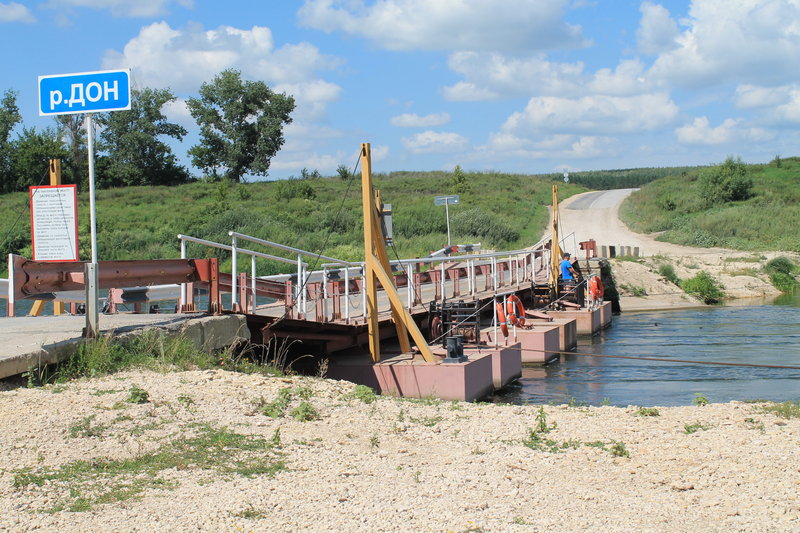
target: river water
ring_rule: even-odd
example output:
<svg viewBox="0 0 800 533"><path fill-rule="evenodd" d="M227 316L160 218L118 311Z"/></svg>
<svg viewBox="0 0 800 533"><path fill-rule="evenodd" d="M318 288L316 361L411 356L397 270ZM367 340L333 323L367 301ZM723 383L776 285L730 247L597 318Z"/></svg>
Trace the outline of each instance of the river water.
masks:
<svg viewBox="0 0 800 533"><path fill-rule="evenodd" d="M714 366L592 357L579 354L601 354L703 361L800 366L800 295L786 295L767 305L709 307L700 309L621 314L614 317L613 326L597 336L579 338L577 353L563 355L560 360L545 366L525 366L520 383L496 397L495 401L518 403L571 403L597 405L675 406L692 404L698 394L713 402L762 399L781 402L800 399L800 369L787 369Z"/></svg>

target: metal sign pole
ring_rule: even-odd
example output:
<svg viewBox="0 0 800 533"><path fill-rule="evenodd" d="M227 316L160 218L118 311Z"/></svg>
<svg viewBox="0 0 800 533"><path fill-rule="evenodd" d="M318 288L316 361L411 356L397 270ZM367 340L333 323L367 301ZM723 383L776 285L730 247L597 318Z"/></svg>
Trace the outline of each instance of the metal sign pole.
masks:
<svg viewBox="0 0 800 533"><path fill-rule="evenodd" d="M86 327L85 336L95 338L99 334L98 291L98 285L97 280L98 268L96 232L95 182L94 169L94 150L92 120L92 113L87 113L86 120L88 156L89 190L90 216L91 254L91 266L87 265L85 282L86 290Z"/></svg>
<svg viewBox="0 0 800 533"><path fill-rule="evenodd" d="M449 215L449 203L448 198L445 198L446 215L447 225L447 243L449 247L451 244L450 228Z"/></svg>

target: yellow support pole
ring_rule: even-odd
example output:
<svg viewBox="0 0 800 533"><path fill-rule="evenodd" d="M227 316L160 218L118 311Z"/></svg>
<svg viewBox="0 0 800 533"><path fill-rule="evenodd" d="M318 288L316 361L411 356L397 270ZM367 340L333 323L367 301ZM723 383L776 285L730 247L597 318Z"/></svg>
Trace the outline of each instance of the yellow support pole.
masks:
<svg viewBox="0 0 800 533"><path fill-rule="evenodd" d="M377 362L381 361L377 298L377 283L379 280L389 299L393 318L402 350L407 353L411 348L408 338L409 332L426 362L432 362L436 360L422 334L400 298L393 281L378 209L381 195L373 196L371 169L371 149L369 143L362 143L361 148L362 186L362 201L364 224L365 265L364 270L364 288L367 298L366 319L368 326L368 335L370 351L373 361Z"/></svg>
<svg viewBox="0 0 800 533"><path fill-rule="evenodd" d="M62 185L61 170L61 159L52 159L49 161L50 179L50 185ZM64 305L63 301L53 300L53 313L55 317L64 313Z"/></svg>
<svg viewBox="0 0 800 533"><path fill-rule="evenodd" d="M551 244L551 255L549 283L554 292L554 296L558 296L558 278L560 269L561 251L559 241L559 235L558 231L559 227L558 196L558 185L553 184L552 188L553 218Z"/></svg>
<svg viewBox="0 0 800 533"><path fill-rule="evenodd" d="M49 171L50 185L53 186L61 185L61 161L58 159L51 159L49 162ZM45 300L35 300L32 306L28 316L40 316L44 309L45 304ZM57 316L64 313L64 305L62 301L53 300L53 314Z"/></svg>

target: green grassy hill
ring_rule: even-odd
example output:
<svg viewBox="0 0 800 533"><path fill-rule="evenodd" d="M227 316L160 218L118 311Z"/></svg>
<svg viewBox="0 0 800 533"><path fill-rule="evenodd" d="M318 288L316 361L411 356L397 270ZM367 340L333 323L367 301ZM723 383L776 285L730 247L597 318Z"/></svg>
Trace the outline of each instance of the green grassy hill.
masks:
<svg viewBox="0 0 800 533"><path fill-rule="evenodd" d="M240 184L199 182L169 187L132 187L97 191L98 256L102 260L169 258L179 256L178 233L230 244L230 230L347 260L363 260L360 175L354 179L344 180L338 177L298 179ZM447 244L445 210L433 204L434 195L459 193L462 203L449 207L453 243L482 243L484 248L509 248L529 246L537 241L547 223L547 207L551 202L551 187L554 182L550 177L496 173L464 173L459 181L449 172L397 172L374 175L374 186L381 190L383 202L393 204L396 252L401 258L425 255ZM4 257L11 252L31 257L28 193L13 193L0 196L0 253ZM79 233L81 258L90 258L88 194L79 192ZM188 252L190 257L207 257L214 254L229 263L228 253L190 244ZM560 183L562 199L587 189L577 185ZM285 271L288 266L263 262L257 266L264 273Z"/></svg>
<svg viewBox="0 0 800 533"><path fill-rule="evenodd" d="M747 176L752 182L751 196L747 199L710 204L703 197L703 179L714 167L690 170L651 182L630 196L622 206L620 217L635 231L646 233L661 232L657 240L686 245L704 247L716 246L735 249L756 251L775 250L800 252L800 163L800 158L777 159L766 165L746 165Z"/></svg>

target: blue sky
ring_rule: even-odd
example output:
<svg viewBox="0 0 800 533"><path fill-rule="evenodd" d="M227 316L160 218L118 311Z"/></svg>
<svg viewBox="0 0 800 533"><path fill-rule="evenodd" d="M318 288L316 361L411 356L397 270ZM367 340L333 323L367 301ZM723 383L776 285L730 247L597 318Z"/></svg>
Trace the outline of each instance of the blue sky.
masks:
<svg viewBox="0 0 800 533"><path fill-rule="evenodd" d="M467 169L529 173L718 163L728 155L739 155L747 162L767 162L775 156L799 155L800 95L800 0L694 0L690 1L574 0L227 0L51 0L12 2L0 0L0 91L15 89L25 125L40 128L54 123L37 112L37 76L131 67L135 85L171 89L179 99L166 110L168 116L191 132L173 151L188 166L187 149L197 141L197 128L185 107L184 99L196 95L200 85L225 68L238 68L246 79L260 80L295 97L297 104L283 150L272 162L269 179L298 175L303 167L332 175L340 163L352 168L361 142L372 143L374 171Z"/></svg>

